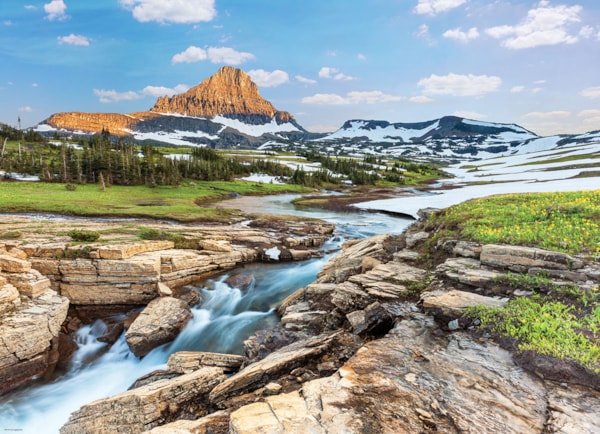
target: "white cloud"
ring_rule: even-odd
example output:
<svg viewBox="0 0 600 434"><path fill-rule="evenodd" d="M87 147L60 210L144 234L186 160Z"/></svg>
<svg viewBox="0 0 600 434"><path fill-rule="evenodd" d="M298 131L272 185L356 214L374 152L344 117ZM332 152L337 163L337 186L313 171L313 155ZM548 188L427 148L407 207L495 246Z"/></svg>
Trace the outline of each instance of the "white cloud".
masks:
<svg viewBox="0 0 600 434"><path fill-rule="evenodd" d="M176 54L172 57L172 63L193 63L205 60L207 59L207 55L206 50L194 46L190 46L184 51L180 53Z"/></svg>
<svg viewBox="0 0 600 434"><path fill-rule="evenodd" d="M94 89L93 91L95 95L99 97L100 102L105 103L110 103L124 101L129 101L143 98L143 95L133 91L119 92L114 90L110 90Z"/></svg>
<svg viewBox="0 0 600 434"><path fill-rule="evenodd" d="M600 110L594 109L590 110L584 110L578 113L578 116L584 118L583 121L585 123L596 124L596 125L600 124Z"/></svg>
<svg viewBox="0 0 600 434"><path fill-rule="evenodd" d="M494 27L486 29L486 33L494 38L502 40L501 44L507 48L516 49L534 48L538 46L564 44L571 44L578 41L578 36L570 34L567 28L568 24L580 22L579 14L583 8L579 5L569 6L565 5L551 6L549 1L545 0L539 2L536 8L529 10L526 18L519 24L512 26L506 25Z"/></svg>
<svg viewBox="0 0 600 434"><path fill-rule="evenodd" d="M532 93L536 94L542 91L544 89L540 87L536 87L531 90Z"/></svg>
<svg viewBox="0 0 600 434"><path fill-rule="evenodd" d="M488 116L486 115L475 112L469 111L456 111L453 113L455 117L456 116L469 119L478 120L482 120L488 118Z"/></svg>
<svg viewBox="0 0 600 434"><path fill-rule="evenodd" d="M422 79L416 84L423 88L423 93L430 95L474 96L486 94L497 90L502 82L501 77L482 75L477 76L472 74L464 75L460 75L451 73L445 76L439 76L433 73L430 77Z"/></svg>
<svg viewBox="0 0 600 434"><path fill-rule="evenodd" d="M52 0L50 3L44 4L44 10L47 14L46 18L49 20L62 20L67 18L66 11L67 7L63 0Z"/></svg>
<svg viewBox="0 0 600 434"><path fill-rule="evenodd" d="M31 86L35 88L36 88L40 85L38 83L34 82Z"/></svg>
<svg viewBox="0 0 600 434"><path fill-rule="evenodd" d="M90 44L89 40L86 36L80 35L71 34L67 36L57 37L59 44L66 44L80 46L89 46Z"/></svg>
<svg viewBox="0 0 600 434"><path fill-rule="evenodd" d="M594 35L595 31L593 27L591 26L586 26L582 27L578 35L585 39L589 39L590 38Z"/></svg>
<svg viewBox="0 0 600 434"><path fill-rule="evenodd" d="M147 86L140 92L145 96L160 97L166 95L170 97L174 95L186 92L190 87L184 84L180 84L172 88L161 86Z"/></svg>
<svg viewBox="0 0 600 434"><path fill-rule="evenodd" d="M364 54L360 53L358 54L357 55L357 59L363 61L367 60L367 58Z"/></svg>
<svg viewBox="0 0 600 434"><path fill-rule="evenodd" d="M431 98L426 96L420 95L422 96L418 96L410 97L408 100L413 103L427 103L435 101Z"/></svg>
<svg viewBox="0 0 600 434"><path fill-rule="evenodd" d="M209 47L207 51L208 59L213 63L222 63L230 65L238 65L247 61L252 60L256 57L252 54L247 52L238 52L232 48L226 47Z"/></svg>
<svg viewBox="0 0 600 434"><path fill-rule="evenodd" d="M596 87L590 87L585 89L580 92L580 95L585 97L594 99L596 98L600 98L600 86Z"/></svg>
<svg viewBox="0 0 600 434"><path fill-rule="evenodd" d="M571 112L565 111L552 111L548 112L531 112L522 116L525 118L548 119L560 119L572 116L571 115Z"/></svg>
<svg viewBox="0 0 600 434"><path fill-rule="evenodd" d="M4 22L3 20L3 25L6 26L12 26L14 23L10 20L5 20Z"/></svg>
<svg viewBox="0 0 600 434"><path fill-rule="evenodd" d="M183 52L176 54L172 57L172 63L193 63L205 60L208 60L212 63L223 63L231 65L237 65L246 61L254 59L254 55L246 52L240 52L228 47L210 47L206 49L193 46L190 46Z"/></svg>
<svg viewBox="0 0 600 434"><path fill-rule="evenodd" d="M416 34L418 37L429 38L430 35L429 30L429 26L426 24L421 24L419 27L417 32L416 33Z"/></svg>
<svg viewBox="0 0 600 434"><path fill-rule="evenodd" d="M319 104L336 105L349 104L348 100L340 95L332 94L321 94L319 93L312 96L302 98L301 102L307 104Z"/></svg>
<svg viewBox="0 0 600 434"><path fill-rule="evenodd" d="M28 106L21 106L23 107L19 107L18 110L20 112L29 113L33 112L33 111L32 107Z"/></svg>
<svg viewBox="0 0 600 434"><path fill-rule="evenodd" d="M340 81L347 81L354 80L356 77L349 76L340 72L337 68L326 67L322 67L317 75L322 78L332 79Z"/></svg>
<svg viewBox="0 0 600 434"><path fill-rule="evenodd" d="M515 86L511 88L510 92L513 93L520 93L524 91L525 90L525 86L519 85L521 86Z"/></svg>
<svg viewBox="0 0 600 434"><path fill-rule="evenodd" d="M460 6L468 1L466 0L418 0L418 5L414 8L414 12L418 14L422 14L435 15L440 13L445 12Z"/></svg>
<svg viewBox="0 0 600 434"><path fill-rule="evenodd" d="M386 94L380 91L377 90L373 91L355 91L347 93L345 97L337 94L316 94L312 96L303 98L301 103L310 104L336 105L365 103L368 104L374 104L396 102L404 100L406 98L399 96Z"/></svg>
<svg viewBox="0 0 600 434"><path fill-rule="evenodd" d="M347 93L347 97L351 103L365 103L370 104L381 103L398 102L406 98L400 96L390 95L377 90L375 91L355 91Z"/></svg>
<svg viewBox="0 0 600 434"><path fill-rule="evenodd" d="M27 10L37 10L37 7L34 5L26 5L23 7Z"/></svg>
<svg viewBox="0 0 600 434"><path fill-rule="evenodd" d="M305 84L316 84L317 82L317 81L300 75L296 75L295 78L298 81Z"/></svg>
<svg viewBox="0 0 600 434"><path fill-rule="evenodd" d="M248 71L248 74L257 85L261 87L276 87L285 83L289 82L289 76L287 72L280 70L275 70L271 72L262 69L259 69Z"/></svg>
<svg viewBox="0 0 600 434"><path fill-rule="evenodd" d="M465 43L471 40L477 39L480 35L476 27L473 27L468 30L469 31L463 32L459 26L459 28L451 29L443 33L443 37L445 38L457 40L461 42Z"/></svg>
<svg viewBox="0 0 600 434"><path fill-rule="evenodd" d="M163 0L119 0L124 7L132 12L133 16L137 21L144 22L148 22L155 21L161 23L171 22L187 24L191 23L208 22L215 18L217 14L214 0L171 0L167 1Z"/></svg>

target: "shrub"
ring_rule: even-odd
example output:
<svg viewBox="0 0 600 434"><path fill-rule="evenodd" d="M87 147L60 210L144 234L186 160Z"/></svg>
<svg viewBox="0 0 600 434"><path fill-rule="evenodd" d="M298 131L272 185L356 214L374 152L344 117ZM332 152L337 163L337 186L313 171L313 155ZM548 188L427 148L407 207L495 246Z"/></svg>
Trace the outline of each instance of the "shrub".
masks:
<svg viewBox="0 0 600 434"><path fill-rule="evenodd" d="M21 237L22 236L21 232L17 231L10 231L0 234L0 239L17 239Z"/></svg>
<svg viewBox="0 0 600 434"><path fill-rule="evenodd" d="M74 241L83 242L93 242L98 240L100 236L99 232L94 231L82 230L72 230L67 233L68 237L69 235Z"/></svg>

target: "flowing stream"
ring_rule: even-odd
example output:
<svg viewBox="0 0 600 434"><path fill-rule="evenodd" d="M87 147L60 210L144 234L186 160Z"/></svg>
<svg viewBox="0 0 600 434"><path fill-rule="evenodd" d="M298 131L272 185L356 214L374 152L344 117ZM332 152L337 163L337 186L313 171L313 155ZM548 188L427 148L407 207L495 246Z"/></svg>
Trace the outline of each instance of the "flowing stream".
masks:
<svg viewBox="0 0 600 434"><path fill-rule="evenodd" d="M208 351L226 353L243 354L242 342L254 332L276 324L279 318L273 312L277 303L296 290L314 281L317 273L334 254L328 254L323 257L302 262L269 264L253 264L196 284L202 295L200 304L192 308L193 317L175 341L157 348L142 359L136 358L129 350L123 334L111 348L96 339L106 331L106 325L99 320L78 330L75 337L80 347L74 355L65 374L50 382L36 384L0 397L0 430L30 433L57 433L62 425L68 420L69 414L85 404L127 390L136 379L152 371L165 368L169 355L177 351ZM320 218L336 224L336 235L324 246L324 250L334 249L347 239L362 238L386 232L400 233L411 221L376 213L338 213L311 209L297 210L288 202L296 196L284 195L260 199L260 210L265 213L309 216ZM231 274L246 274L252 277L250 286L243 289L231 287L224 281Z"/></svg>

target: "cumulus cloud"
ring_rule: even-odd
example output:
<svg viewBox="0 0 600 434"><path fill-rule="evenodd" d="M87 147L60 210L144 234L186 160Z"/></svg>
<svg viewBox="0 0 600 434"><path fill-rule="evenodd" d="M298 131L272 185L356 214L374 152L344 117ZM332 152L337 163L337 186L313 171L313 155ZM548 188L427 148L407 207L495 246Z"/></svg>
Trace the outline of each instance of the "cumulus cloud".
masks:
<svg viewBox="0 0 600 434"><path fill-rule="evenodd" d="M500 86L502 82L501 77L482 75L477 76L472 74L462 75L451 73L444 76L439 76L433 73L430 77L422 79L416 84L423 88L423 93L429 95L475 96L481 95L496 91Z"/></svg>
<svg viewBox="0 0 600 434"><path fill-rule="evenodd" d="M82 35L69 34L71 35L65 36L57 37L59 44L66 44L80 46L89 46L90 44L89 39Z"/></svg>
<svg viewBox="0 0 600 434"><path fill-rule="evenodd" d="M147 86L140 92L144 96L160 97L166 95L170 97L174 95L186 92L189 88L189 86L184 84L180 84L172 88L161 86Z"/></svg>
<svg viewBox="0 0 600 434"><path fill-rule="evenodd" d="M571 112L565 111L551 111L547 112L531 112L522 116L525 118L548 119L559 119L569 117L571 116Z"/></svg>
<svg viewBox="0 0 600 434"><path fill-rule="evenodd" d="M480 35L478 29L475 27L470 28L469 30L464 33L460 27L459 28L451 29L443 33L444 38L457 40L464 43L468 42L471 40L477 39Z"/></svg>
<svg viewBox="0 0 600 434"><path fill-rule="evenodd" d="M275 70L271 72L260 69L248 71L248 74L257 85L261 87L276 87L285 83L289 82L289 76L287 72L280 70Z"/></svg>
<svg viewBox="0 0 600 434"><path fill-rule="evenodd" d="M367 58L363 53L359 53L358 55L357 53L357 59L363 61L367 60Z"/></svg>
<svg viewBox="0 0 600 434"><path fill-rule="evenodd" d="M600 86L596 87L590 87L585 89L580 92L580 95L585 97L594 99L596 98L600 98Z"/></svg>
<svg viewBox="0 0 600 434"><path fill-rule="evenodd" d="M409 102L416 103L421 103L419 104L432 102L434 101L432 98L422 95L418 96L414 96L409 98Z"/></svg>
<svg viewBox="0 0 600 434"><path fill-rule="evenodd" d="M418 0L418 4L414 9L414 13L421 14L436 15L440 13L445 12L460 6L468 1L466 0Z"/></svg>
<svg viewBox="0 0 600 434"><path fill-rule="evenodd" d="M204 22L208 22L216 17L215 0L171 0L167 1L163 0L120 0L120 2L126 9L131 11L134 18L140 22L148 22L155 21L161 23L168 23L166 22L186 24Z"/></svg>
<svg viewBox="0 0 600 434"><path fill-rule="evenodd" d="M29 106L21 106L23 107L19 107L18 110L20 112L28 113L33 112L33 108Z"/></svg>
<svg viewBox="0 0 600 434"><path fill-rule="evenodd" d="M336 105L349 104L349 101L345 98L339 95L335 94L324 94L318 93L312 96L302 98L301 102L307 104L317 104Z"/></svg>
<svg viewBox="0 0 600 434"><path fill-rule="evenodd" d="M30 5L26 5L23 7L27 10L35 10L38 8L34 5L28 4Z"/></svg>
<svg viewBox="0 0 600 434"><path fill-rule="evenodd" d="M240 52L228 47L210 47L206 49L193 46L190 46L183 52L176 54L172 57L172 63L194 63L205 60L208 60L212 63L222 63L232 65L237 65L253 59L255 58L253 54L245 52Z"/></svg>
<svg viewBox="0 0 600 434"><path fill-rule="evenodd" d="M521 86L515 86L511 88L510 92L513 93L520 93L524 91L525 90L525 86L519 85Z"/></svg>
<svg viewBox="0 0 600 434"><path fill-rule="evenodd" d="M579 14L583 8L578 5L570 6L564 5L550 6L550 1L544 0L539 2L537 6L529 11L526 18L520 23L516 25L503 25L486 29L486 33L496 39L500 39L503 46L513 49L524 49L547 45L570 44L578 42L578 35L569 34L568 24L580 22Z"/></svg>
<svg viewBox="0 0 600 434"><path fill-rule="evenodd" d="M317 75L322 78L332 79L340 81L348 81L353 80L356 78L342 73L336 68L326 67L322 67Z"/></svg>
<svg viewBox="0 0 600 434"><path fill-rule="evenodd" d="M578 113L578 116L584 118L583 121L584 123L599 124L600 124L600 110L596 109L591 109L589 110L584 110Z"/></svg>
<svg viewBox="0 0 600 434"><path fill-rule="evenodd" d="M49 20L62 20L67 18L66 11L67 7L63 0L52 0L50 3L44 4L44 10L47 14L46 18Z"/></svg>
<svg viewBox="0 0 600 434"><path fill-rule="evenodd" d="M141 99L148 96L156 98L164 96L174 96L172 95L183 93L190 88L188 85L183 84L179 84L173 88L161 86L146 86L140 91L128 91L120 92L113 90L94 89L93 91L95 95L99 97L99 101L103 103L111 103Z"/></svg>
<svg viewBox="0 0 600 434"><path fill-rule="evenodd" d="M316 84L317 82L317 81L300 75L296 75L295 78L298 81L305 84Z"/></svg>
<svg viewBox="0 0 600 434"><path fill-rule="evenodd" d="M309 104L336 105L365 103L368 104L374 104L396 102L398 102L406 98L399 96L386 94L381 91L375 90L373 91L356 91L350 92L343 96L335 94L316 94L302 99L302 103Z"/></svg>
<svg viewBox="0 0 600 434"><path fill-rule="evenodd" d="M136 92L132 91L119 92L115 90L110 90L94 89L93 91L95 95L99 97L100 102L105 103L109 103L134 100L143 98L143 95Z"/></svg>

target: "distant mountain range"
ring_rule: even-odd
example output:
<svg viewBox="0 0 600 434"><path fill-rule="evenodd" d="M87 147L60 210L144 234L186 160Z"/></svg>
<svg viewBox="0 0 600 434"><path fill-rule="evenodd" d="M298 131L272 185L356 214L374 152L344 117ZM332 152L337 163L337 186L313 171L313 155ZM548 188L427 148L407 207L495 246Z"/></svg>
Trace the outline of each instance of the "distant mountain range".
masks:
<svg viewBox="0 0 600 434"><path fill-rule="evenodd" d="M454 116L416 123L394 123L378 120L349 120L338 130L330 134L310 133L297 123L290 113L278 110L260 95L258 87L243 70L231 67L223 67L213 75L183 94L160 97L149 111L128 114L68 112L54 114L36 127L36 131L49 135L95 134L107 128L111 134L131 137L138 141L186 146L207 146L215 148L243 147L250 148L326 147L340 154L354 154L374 153L425 159L449 160L456 159L478 159L496 155L503 155L549 149L574 144L600 140L600 131L579 135L565 135L542 137L517 125L477 121Z"/></svg>

